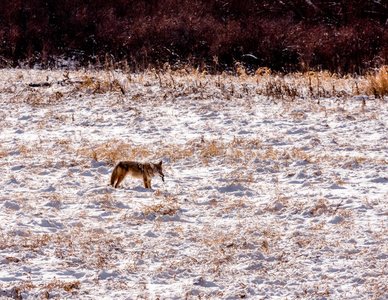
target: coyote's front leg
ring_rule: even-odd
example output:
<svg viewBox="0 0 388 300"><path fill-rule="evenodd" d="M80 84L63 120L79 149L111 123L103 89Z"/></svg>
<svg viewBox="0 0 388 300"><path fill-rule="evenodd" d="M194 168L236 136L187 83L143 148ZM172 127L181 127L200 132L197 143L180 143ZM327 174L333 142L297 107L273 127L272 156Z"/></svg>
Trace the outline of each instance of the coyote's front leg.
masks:
<svg viewBox="0 0 388 300"><path fill-rule="evenodd" d="M143 180L145 188L151 188L150 183L150 179L149 181L146 175L147 174L143 174Z"/></svg>

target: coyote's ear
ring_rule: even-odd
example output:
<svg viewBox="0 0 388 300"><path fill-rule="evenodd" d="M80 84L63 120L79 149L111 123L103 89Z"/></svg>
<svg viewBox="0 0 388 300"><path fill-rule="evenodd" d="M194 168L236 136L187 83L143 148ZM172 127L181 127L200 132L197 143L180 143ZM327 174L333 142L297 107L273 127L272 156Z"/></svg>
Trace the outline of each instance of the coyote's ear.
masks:
<svg viewBox="0 0 388 300"><path fill-rule="evenodd" d="M159 165L162 165L162 159L159 163Z"/></svg>

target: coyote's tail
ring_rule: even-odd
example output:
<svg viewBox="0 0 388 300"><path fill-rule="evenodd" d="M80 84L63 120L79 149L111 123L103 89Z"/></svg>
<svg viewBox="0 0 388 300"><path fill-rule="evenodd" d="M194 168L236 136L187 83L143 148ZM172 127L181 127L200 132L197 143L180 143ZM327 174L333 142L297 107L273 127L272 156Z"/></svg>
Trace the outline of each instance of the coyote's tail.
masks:
<svg viewBox="0 0 388 300"><path fill-rule="evenodd" d="M116 166L113 171L111 177L111 184L113 187L115 182L118 178L117 179L118 175L118 171L119 165L116 165Z"/></svg>

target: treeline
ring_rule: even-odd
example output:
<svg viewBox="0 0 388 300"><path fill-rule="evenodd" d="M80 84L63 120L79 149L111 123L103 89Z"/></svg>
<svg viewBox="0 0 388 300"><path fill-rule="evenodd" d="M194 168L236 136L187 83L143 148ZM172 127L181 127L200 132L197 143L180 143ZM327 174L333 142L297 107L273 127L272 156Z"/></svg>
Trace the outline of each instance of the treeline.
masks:
<svg viewBox="0 0 388 300"><path fill-rule="evenodd" d="M321 1L315 0L264 1L256 0L160 0L14 0L10 1L0 0L0 66L37 65L44 67L58 66L63 59L71 59L82 65L102 65L104 61L125 62L131 69L141 69L161 66L168 61L171 65L186 64L215 72L234 68L237 61L248 69L254 70L258 67L265 67L284 72L322 69L342 73L362 73L380 65L388 63L388 1L354 0Z"/></svg>

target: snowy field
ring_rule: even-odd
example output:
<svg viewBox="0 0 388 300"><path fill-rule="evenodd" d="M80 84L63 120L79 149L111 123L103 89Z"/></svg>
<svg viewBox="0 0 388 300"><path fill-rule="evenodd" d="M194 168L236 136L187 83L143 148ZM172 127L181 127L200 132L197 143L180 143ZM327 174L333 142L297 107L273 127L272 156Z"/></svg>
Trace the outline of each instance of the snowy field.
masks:
<svg viewBox="0 0 388 300"><path fill-rule="evenodd" d="M240 69L240 76L223 75L213 76L192 71L151 71L139 74L116 72L13 70L0 70L0 298L31 299L302 299L388 299L388 100L373 95L368 78L340 78L324 73L299 74L279 78L265 70L249 77ZM120 160L164 162L165 184L158 176L152 180L152 190L144 188L142 180L127 177L118 190L109 186L111 171Z"/></svg>

